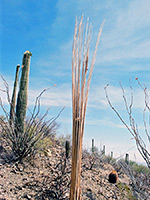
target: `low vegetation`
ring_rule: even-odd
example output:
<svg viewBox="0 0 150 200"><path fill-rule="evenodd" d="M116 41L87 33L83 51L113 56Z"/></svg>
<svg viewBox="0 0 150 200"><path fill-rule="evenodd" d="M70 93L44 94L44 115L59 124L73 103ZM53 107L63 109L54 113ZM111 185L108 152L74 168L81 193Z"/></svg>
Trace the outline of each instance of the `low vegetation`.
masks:
<svg viewBox="0 0 150 200"><path fill-rule="evenodd" d="M30 58L32 54L28 51L26 51L23 56L23 57L20 82L19 86L18 97L17 94L17 87L19 70L20 66L17 65L15 78L13 91L12 98L10 98L9 90L9 86L7 82L1 74L1 79L4 85L4 89L0 91L5 92L10 108L10 112L6 110L2 102L2 100L0 97L0 106L5 116L1 116L0 120L1 136L0 134L1 139L5 144L5 152L4 159L8 162L21 162L25 159L32 159L39 150L43 150L51 145L57 130L59 126L56 122L56 120L59 116L63 109L60 112L56 117L47 120L46 118L48 114L49 108L43 116L40 116L40 101L42 94L47 90L45 89L36 97L35 104L32 111L30 111L27 105L28 88L29 76L30 62ZM26 118L27 109L31 115Z"/></svg>

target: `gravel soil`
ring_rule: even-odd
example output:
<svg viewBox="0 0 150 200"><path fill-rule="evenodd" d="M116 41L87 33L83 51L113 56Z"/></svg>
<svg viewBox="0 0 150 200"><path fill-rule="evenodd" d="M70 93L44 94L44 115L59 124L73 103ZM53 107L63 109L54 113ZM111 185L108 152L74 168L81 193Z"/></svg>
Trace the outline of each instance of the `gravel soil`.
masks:
<svg viewBox="0 0 150 200"><path fill-rule="evenodd" d="M65 159L65 151L64 147L55 144L50 150L50 155L46 155L42 153L37 154L35 158L30 162L24 162L23 164L17 163L6 163L2 162L2 158L0 158L0 200L18 200L31 199L35 200L64 199L69 199L70 178L71 172L71 158ZM130 183L129 179L118 167L114 169L118 171L119 179L117 184L113 184L109 183L108 178L109 173L115 168L106 162L102 161L102 160L92 156L88 153L83 152L82 164L81 181L81 199L86 200L100 200L107 199L111 200L116 199L122 200L120 199L129 200L129 192L125 190L125 186L130 189ZM2 147L1 149L0 155L2 155Z"/></svg>

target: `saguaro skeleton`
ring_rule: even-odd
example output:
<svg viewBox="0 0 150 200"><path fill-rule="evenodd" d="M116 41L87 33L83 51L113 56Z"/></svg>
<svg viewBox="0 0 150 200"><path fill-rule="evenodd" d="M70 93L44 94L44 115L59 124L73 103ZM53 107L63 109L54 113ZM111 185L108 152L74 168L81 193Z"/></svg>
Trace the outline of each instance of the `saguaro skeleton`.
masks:
<svg viewBox="0 0 150 200"><path fill-rule="evenodd" d="M91 27L87 21L87 23L86 27L85 34L84 36L83 18L82 16L80 23L78 24L77 18L76 20L74 37L72 55L72 113L73 117L72 138L72 162L71 181L70 196L70 200L79 200L81 192L80 187L81 162L82 154L82 145L84 130L85 117L88 97L90 84L94 65L96 53L101 34L102 30L102 27L104 23L101 25L97 40L91 66L89 69L88 65L89 57L89 53L91 34Z"/></svg>

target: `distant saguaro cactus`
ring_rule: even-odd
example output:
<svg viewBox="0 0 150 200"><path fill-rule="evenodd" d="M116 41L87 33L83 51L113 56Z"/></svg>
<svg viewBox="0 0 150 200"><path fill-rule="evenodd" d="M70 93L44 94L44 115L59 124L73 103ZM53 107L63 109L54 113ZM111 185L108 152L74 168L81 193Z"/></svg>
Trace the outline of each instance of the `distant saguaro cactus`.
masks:
<svg viewBox="0 0 150 200"><path fill-rule="evenodd" d="M14 121L14 115L15 111L16 101L17 87L18 78L20 65L17 65L16 70L15 78L13 92L11 101L10 110L10 125L12 122L13 119Z"/></svg>
<svg viewBox="0 0 150 200"><path fill-rule="evenodd" d="M111 151L111 153L110 157L113 158L113 151Z"/></svg>
<svg viewBox="0 0 150 200"><path fill-rule="evenodd" d="M19 131L23 132L24 130L24 122L26 114L27 106L28 87L29 77L30 61L30 56L32 56L32 55L30 51L26 51L23 56L22 67L22 72L21 77L19 90L18 95L16 109L16 120L17 126L19 129Z"/></svg>
<svg viewBox="0 0 150 200"><path fill-rule="evenodd" d="M67 159L69 157L70 147L70 142L67 140L65 143L66 156Z"/></svg>
<svg viewBox="0 0 150 200"><path fill-rule="evenodd" d="M92 139L92 153L94 153L94 139Z"/></svg>
<svg viewBox="0 0 150 200"><path fill-rule="evenodd" d="M129 164L129 155L130 154L126 153L125 158L125 163L128 164Z"/></svg>
<svg viewBox="0 0 150 200"><path fill-rule="evenodd" d="M105 151L106 151L105 145L103 145L102 155L105 155Z"/></svg>

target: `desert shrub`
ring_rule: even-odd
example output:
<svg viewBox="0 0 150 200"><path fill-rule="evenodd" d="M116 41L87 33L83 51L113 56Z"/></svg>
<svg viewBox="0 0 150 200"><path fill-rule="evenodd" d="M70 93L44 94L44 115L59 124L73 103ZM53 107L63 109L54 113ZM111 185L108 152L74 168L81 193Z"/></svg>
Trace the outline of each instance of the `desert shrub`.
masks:
<svg viewBox="0 0 150 200"><path fill-rule="evenodd" d="M115 164L116 163L116 159L111 157L110 155L103 155L103 161L108 163L111 164Z"/></svg>
<svg viewBox="0 0 150 200"><path fill-rule="evenodd" d="M92 153L98 154L99 152L98 148L95 146L93 146L90 150L91 154Z"/></svg>
<svg viewBox="0 0 150 200"><path fill-rule="evenodd" d="M69 141L71 145L71 135L67 134L68 135L62 135L61 133L61 135L57 137L57 139L59 143L61 146L65 146L65 142L68 141Z"/></svg>
<svg viewBox="0 0 150 200"><path fill-rule="evenodd" d="M57 125L56 120L64 108L60 111L56 117L46 120L46 118L49 112L49 108L44 115L40 117L41 102L40 102L42 94L50 88L45 89L36 97L35 104L32 111L30 111L27 105L27 93L28 95L27 86L23 85L25 81L20 81L20 86L18 94L17 103L15 107L15 99L12 95L12 102L9 93L9 86L6 80L0 75L4 84L5 88L0 90L5 93L6 93L8 104L10 107L10 112L7 111L4 106L1 97L0 100L0 107L3 111L4 115L0 119L1 136L6 144L5 155L4 159L7 161L17 161L21 162L24 159L31 159L39 150L43 150L49 146L50 146L58 128L58 123ZM28 51L24 53L23 61L27 58L26 55L30 53ZM16 79L14 89L16 95L17 83L17 77ZM30 115L27 119L26 117L26 112L28 108ZM19 93L22 89L26 89L24 94ZM24 75L23 70L25 69L23 66L22 72L22 76ZM29 64L29 61L24 63ZM22 109L22 104L24 105Z"/></svg>
<svg viewBox="0 0 150 200"><path fill-rule="evenodd" d="M133 164L135 164L136 163L132 162L131 161L132 165L130 164L126 164L124 160L119 160L118 163L121 167L125 173L130 179L130 185L133 193L133 196L137 197L135 198L137 199L150 199L148 198L150 195L149 186L150 184L149 175L147 174L140 173L134 170Z"/></svg>
<svg viewBox="0 0 150 200"><path fill-rule="evenodd" d="M39 150L43 150L52 144L52 140L54 140L55 135L58 128L58 124L55 121L57 117L53 119L46 121L45 120L46 115L44 115L44 116L40 118L36 116L31 116L31 118L27 120L26 119L24 132L20 132L15 122L13 120L10 125L9 119L8 121L1 118L0 125L2 129L2 133L1 135L7 144L7 153L6 160L11 161L21 161L25 158L32 158Z"/></svg>
<svg viewBox="0 0 150 200"><path fill-rule="evenodd" d="M149 124L149 122L147 116L148 116L150 111L149 98L149 91L148 93L147 88L143 83L142 85L136 76L136 80L138 84L144 93L144 99L145 107L143 110L143 127L145 131L145 138L142 136L144 135L139 132L138 124L136 121L135 115L133 113L133 103L134 98L132 85L130 83L130 88L131 92L130 99L128 99L125 93L125 91L120 81L120 86L122 91L122 95L125 107L129 121L128 124L126 121L120 114L118 110L114 107L109 97L107 90L108 84L104 87L105 91L106 98L111 108L116 114L120 120L127 129L132 136L135 140L137 148L139 152L145 161L149 169L150 167L150 154L148 146L149 146L150 142ZM148 144L148 145L145 144L149 143Z"/></svg>
<svg viewBox="0 0 150 200"><path fill-rule="evenodd" d="M146 166L139 164L135 163L137 162L130 161L130 164L134 171L138 173L149 174L150 174L150 169Z"/></svg>
<svg viewBox="0 0 150 200"><path fill-rule="evenodd" d="M7 119L2 115L0 115L0 121L1 123Z"/></svg>
<svg viewBox="0 0 150 200"><path fill-rule="evenodd" d="M29 109L30 115L28 118L24 120L23 124L24 128L22 129L18 126L20 126L18 122L17 124L17 119L15 110L13 111L14 115L13 119L10 120L10 113L6 111L2 103L2 101L0 101L0 105L4 113L4 117L0 117L1 136L6 144L5 155L4 159L7 161L18 161L20 162L24 159L30 159L35 156L36 153L40 150L42 150L47 147L51 145L51 141L54 140L55 135L58 128L59 127L56 121L63 109L59 112L57 116L48 120L46 120L46 118L49 112L49 108L44 115L40 117L40 100L42 95L46 90L44 89L36 99L34 107L32 112ZM7 84L7 89L8 103L10 103L9 98L8 86Z"/></svg>
<svg viewBox="0 0 150 200"><path fill-rule="evenodd" d="M12 98L10 98L9 90L9 86L7 82L0 73L0 77L4 85L4 89L0 89L0 91L6 94L7 99L9 107L9 113L5 108L5 107L0 96L0 106L5 116L0 118L1 136L6 144L6 160L13 161L21 161L25 158L30 158L35 155L37 151L43 149L48 146L51 145L51 141L54 136L56 131L58 127L56 120L60 114L59 112L58 116L49 120L45 120L49 110L49 108L46 112L42 117L39 117L41 105L40 102L41 97L45 91L51 88L44 89L36 98L32 113L29 109L27 104L28 98L29 70L30 72L30 59L32 55L31 51L26 51L23 55L22 63L22 67L19 73L20 66L21 65L17 65L12 96ZM30 118L26 119L27 110L30 111ZM17 93L17 87L19 81L19 89ZM19 74L21 72L21 77L19 78Z"/></svg>
<svg viewBox="0 0 150 200"><path fill-rule="evenodd" d="M124 194L123 191L126 191L127 195L126 194L126 198L128 198L128 200L137 200L135 196L134 196L132 191L130 187L129 189L129 186L126 184L124 184L120 182L117 184L117 188L118 187L120 192L122 196L122 198L124 198Z"/></svg>

